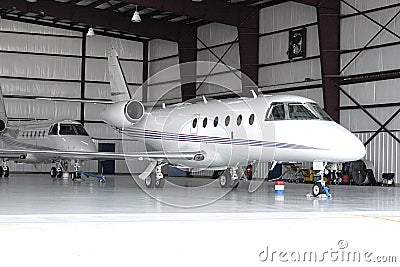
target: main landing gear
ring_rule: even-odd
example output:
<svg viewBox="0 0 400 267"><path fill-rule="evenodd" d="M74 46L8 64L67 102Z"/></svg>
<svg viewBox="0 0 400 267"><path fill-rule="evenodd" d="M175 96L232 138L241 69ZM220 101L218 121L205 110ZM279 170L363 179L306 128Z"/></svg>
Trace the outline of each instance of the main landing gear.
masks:
<svg viewBox="0 0 400 267"><path fill-rule="evenodd" d="M62 177L63 171L61 162L58 161L54 163L56 163L56 166L51 168L50 172L50 176L53 178L57 177L60 178Z"/></svg>
<svg viewBox="0 0 400 267"><path fill-rule="evenodd" d="M9 177L10 172L9 170L8 161L3 160L3 163L1 168L0 169L0 177L4 177L5 178Z"/></svg>
<svg viewBox="0 0 400 267"><path fill-rule="evenodd" d="M55 162L56 166L53 166L50 170L50 176L53 178L57 177L60 178L63 176L63 170L65 170L66 171L68 167L68 161L60 162L62 161L57 161ZM74 164L73 162L74 168L74 172L71 173L71 176L72 180L79 179L81 178L81 175L79 171L80 166L80 162L79 160L75 160ZM64 162L64 166L63 168L63 164Z"/></svg>
<svg viewBox="0 0 400 267"><path fill-rule="evenodd" d="M238 168L234 167L224 171L222 175L219 178L219 182L221 187L224 188L230 187L233 188L237 188L239 184L239 178L237 174L237 169Z"/></svg>
<svg viewBox="0 0 400 267"><path fill-rule="evenodd" d="M165 179L163 174L162 171L162 166L166 165L164 164L166 163L157 162L157 164L154 171L152 172L144 179L146 187L148 188L152 188L154 187L159 188L163 188L165 183Z"/></svg>

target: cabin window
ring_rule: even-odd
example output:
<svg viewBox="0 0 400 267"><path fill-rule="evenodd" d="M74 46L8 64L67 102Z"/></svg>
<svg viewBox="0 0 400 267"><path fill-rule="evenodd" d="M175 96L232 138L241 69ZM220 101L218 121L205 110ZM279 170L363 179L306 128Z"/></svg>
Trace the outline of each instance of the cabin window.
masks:
<svg viewBox="0 0 400 267"><path fill-rule="evenodd" d="M242 121L242 115L239 115L237 118L237 125L240 126Z"/></svg>
<svg viewBox="0 0 400 267"><path fill-rule="evenodd" d="M254 114L251 114L249 118L249 124L252 125L253 125L254 121L254 117L255 119Z"/></svg>
<svg viewBox="0 0 400 267"><path fill-rule="evenodd" d="M195 128L196 128L197 124L197 118L195 118L192 123L192 127Z"/></svg>
<svg viewBox="0 0 400 267"><path fill-rule="evenodd" d="M312 113L312 111L307 108L304 104L300 103L288 103L289 118L293 120L313 120L318 119L318 117Z"/></svg>
<svg viewBox="0 0 400 267"><path fill-rule="evenodd" d="M45 135L45 131L43 129L42 136L43 138Z"/></svg>
<svg viewBox="0 0 400 267"><path fill-rule="evenodd" d="M279 120L284 120L285 118L285 111L284 104L282 103L272 103L270 108L267 113L266 120L274 121Z"/></svg>
<svg viewBox="0 0 400 267"><path fill-rule="evenodd" d="M58 133L58 124L54 124L50 129L49 131L49 135L57 135Z"/></svg>
<svg viewBox="0 0 400 267"><path fill-rule="evenodd" d="M204 118L203 121L203 128L206 128L207 124L207 118Z"/></svg>
<svg viewBox="0 0 400 267"><path fill-rule="evenodd" d="M217 127L218 125L218 120L219 120L218 116L216 117L215 118L213 123L214 127Z"/></svg>
<svg viewBox="0 0 400 267"><path fill-rule="evenodd" d="M230 115L226 116L225 121L225 126L228 126L230 122L230 116L228 116Z"/></svg>
<svg viewBox="0 0 400 267"><path fill-rule="evenodd" d="M30 135L31 139L33 136L33 132L31 130Z"/></svg>
<svg viewBox="0 0 400 267"><path fill-rule="evenodd" d="M317 114L318 115L319 115L322 120L331 121L332 121L331 117L318 105L315 103L311 103L309 104L312 108Z"/></svg>
<svg viewBox="0 0 400 267"><path fill-rule="evenodd" d="M34 137L38 136L37 135L37 131L34 132Z"/></svg>

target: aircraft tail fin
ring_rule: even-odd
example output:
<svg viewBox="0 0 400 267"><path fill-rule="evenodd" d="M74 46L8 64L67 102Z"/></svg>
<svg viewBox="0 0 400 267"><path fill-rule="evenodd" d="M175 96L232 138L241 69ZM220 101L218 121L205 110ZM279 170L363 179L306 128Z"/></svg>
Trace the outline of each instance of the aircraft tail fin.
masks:
<svg viewBox="0 0 400 267"><path fill-rule="evenodd" d="M1 85L0 87L0 132L2 132L6 129L8 125L8 121L6 112L5 107L2 90Z"/></svg>
<svg viewBox="0 0 400 267"><path fill-rule="evenodd" d="M118 57L116 50L113 47L108 54L108 65L110 78L111 96L111 101L118 102L131 99L132 98L130 93L129 88L122 70Z"/></svg>

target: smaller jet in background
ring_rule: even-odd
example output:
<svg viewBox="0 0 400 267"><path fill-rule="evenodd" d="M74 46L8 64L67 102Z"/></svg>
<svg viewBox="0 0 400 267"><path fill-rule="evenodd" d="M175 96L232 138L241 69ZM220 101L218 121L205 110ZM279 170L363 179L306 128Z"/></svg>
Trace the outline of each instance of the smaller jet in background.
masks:
<svg viewBox="0 0 400 267"><path fill-rule="evenodd" d="M128 154L108 152L97 152L96 146L87 132L81 123L72 120L52 121L41 121L21 122L10 124L7 117L2 92L0 86L0 157L1 161L0 172L0 176L8 177L11 173L8 164L10 160L19 163L33 164L50 163L54 164L50 170L51 177L62 177L63 171L67 171L67 167L69 162L73 163L74 170L72 173L72 179L79 177L79 169L82 161L95 160L125 160L125 158L135 158L154 159L165 158L164 153L140 153Z"/></svg>

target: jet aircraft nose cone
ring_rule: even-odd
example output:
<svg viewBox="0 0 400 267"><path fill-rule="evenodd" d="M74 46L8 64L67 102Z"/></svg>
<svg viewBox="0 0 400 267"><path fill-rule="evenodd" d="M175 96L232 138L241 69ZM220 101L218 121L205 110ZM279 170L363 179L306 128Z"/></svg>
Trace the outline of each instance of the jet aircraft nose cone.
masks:
<svg viewBox="0 0 400 267"><path fill-rule="evenodd" d="M91 141L93 140L87 140L83 141L83 139L77 147L78 152L79 151L86 152L97 152L96 145Z"/></svg>
<svg viewBox="0 0 400 267"><path fill-rule="evenodd" d="M334 143L336 144L331 144L334 146L333 150L337 151L337 153L343 156L346 160L347 161L356 161L362 159L366 154L366 150L364 145L355 135L350 132L344 132L344 133L340 135L341 136L337 138L337 142Z"/></svg>
<svg viewBox="0 0 400 267"><path fill-rule="evenodd" d="M351 148L354 152L354 154L357 159L358 160L364 158L366 154L366 149L364 145L358 138L354 136L355 139L357 139L353 141L353 147Z"/></svg>

